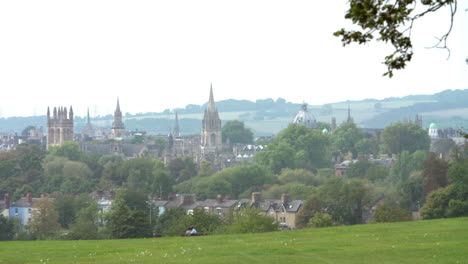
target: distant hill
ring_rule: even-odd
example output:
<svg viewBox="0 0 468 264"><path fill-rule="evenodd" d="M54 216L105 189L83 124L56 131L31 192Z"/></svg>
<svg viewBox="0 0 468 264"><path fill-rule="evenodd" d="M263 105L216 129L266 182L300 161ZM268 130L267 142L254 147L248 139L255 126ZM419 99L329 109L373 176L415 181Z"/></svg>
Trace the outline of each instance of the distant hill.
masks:
<svg viewBox="0 0 468 264"><path fill-rule="evenodd" d="M440 127L452 127L457 128L468 127L468 89L463 90L448 90L430 95L412 95L399 98L395 97L386 98L382 100L372 99L366 99L358 101L349 101L320 105L309 105L309 110L319 122L331 122L332 117L336 117L338 125L346 119L349 105L351 109L351 115L359 126L371 128L383 128L388 125L400 121L413 120L416 114L422 115L425 128L434 121ZM289 102L282 98L275 99L268 98L254 101L230 99L216 102L223 123L230 120L240 120L253 130L256 136L276 134L287 126L300 108L301 104ZM174 116L176 111L179 115L181 134L198 134L201 130L201 119L206 105L198 105L190 104L183 108L167 109L159 113L150 113L126 114L124 120L128 130L146 131L151 134L167 134L174 126ZM46 116L36 116L34 117L22 117L0 118L0 133L21 133L23 129L30 125L46 126ZM110 128L112 121L112 114L101 117L92 117L93 126ZM85 124L85 117L75 116L75 131L79 133Z"/></svg>

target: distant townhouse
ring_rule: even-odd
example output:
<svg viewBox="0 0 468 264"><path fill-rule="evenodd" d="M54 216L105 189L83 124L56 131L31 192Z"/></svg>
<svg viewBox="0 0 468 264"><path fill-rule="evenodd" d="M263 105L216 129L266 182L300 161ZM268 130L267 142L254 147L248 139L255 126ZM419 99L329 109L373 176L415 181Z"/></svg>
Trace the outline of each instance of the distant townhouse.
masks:
<svg viewBox="0 0 468 264"><path fill-rule="evenodd" d="M262 211L266 215L271 217L279 223L280 229L285 230L291 230L296 229L296 220L297 214L302 206L304 202L303 200L291 200L289 194L282 194L281 198L280 200L270 199L262 199L261 193L257 192L253 192L252 196L250 201L245 199L241 200L239 206L242 207L247 207L256 208Z"/></svg>

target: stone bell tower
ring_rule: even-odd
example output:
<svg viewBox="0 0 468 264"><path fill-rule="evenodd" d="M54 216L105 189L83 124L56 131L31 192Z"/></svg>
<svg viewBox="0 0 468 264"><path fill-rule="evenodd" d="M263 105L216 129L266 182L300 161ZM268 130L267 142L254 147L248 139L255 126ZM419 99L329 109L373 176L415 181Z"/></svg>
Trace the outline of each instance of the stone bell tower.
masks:
<svg viewBox="0 0 468 264"><path fill-rule="evenodd" d="M51 115L49 107L47 110L47 125L48 129L47 140L47 149L51 146L63 144L66 141L74 141L74 122L73 109L71 105L68 113L66 107L54 107L52 115Z"/></svg>

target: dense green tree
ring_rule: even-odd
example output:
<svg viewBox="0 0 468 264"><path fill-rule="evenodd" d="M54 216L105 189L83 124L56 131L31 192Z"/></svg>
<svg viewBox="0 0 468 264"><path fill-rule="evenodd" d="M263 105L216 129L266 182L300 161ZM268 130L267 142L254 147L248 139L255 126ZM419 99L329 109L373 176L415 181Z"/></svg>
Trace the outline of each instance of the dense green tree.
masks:
<svg viewBox="0 0 468 264"><path fill-rule="evenodd" d="M55 156L65 157L66 158L73 161L79 161L84 153L80 150L79 145L78 143L69 141L65 142L59 146L54 146L50 147L48 151L50 155Z"/></svg>
<svg viewBox="0 0 468 264"><path fill-rule="evenodd" d="M309 185L318 186L324 183L325 179L313 174L312 172L304 169L283 169L279 175L278 174L278 179L282 184L293 183L300 183L305 185Z"/></svg>
<svg viewBox="0 0 468 264"><path fill-rule="evenodd" d="M424 163L422 175L424 179L424 190L426 194L428 194L433 191L448 185L447 173L449 166L448 162L437 157L432 151Z"/></svg>
<svg viewBox="0 0 468 264"><path fill-rule="evenodd" d="M168 228L164 233L164 235L175 236L180 235L184 233L188 227L192 226L196 229L198 233L212 233L214 232L223 225L223 221L218 215L207 212L203 209L195 209L192 214L186 214L173 220Z"/></svg>
<svg viewBox="0 0 468 264"><path fill-rule="evenodd" d="M393 165L390 172L393 182L397 184L405 182L409 177L411 173L415 171L422 170L424 161L426 160L428 155L426 151L417 151L411 155L408 151L404 151L397 156L397 159Z"/></svg>
<svg viewBox="0 0 468 264"><path fill-rule="evenodd" d="M238 212L233 215L232 223L226 227L226 233L252 233L269 232L278 230L278 223L274 221L271 217L263 214L258 210L253 208L248 208Z"/></svg>
<svg viewBox="0 0 468 264"><path fill-rule="evenodd" d="M312 194L312 195L308 197L305 201L303 205L300 209L296 217L296 227L299 228L303 228L308 227L311 218L317 213L321 212L324 207L324 205L318 194Z"/></svg>
<svg viewBox="0 0 468 264"><path fill-rule="evenodd" d="M252 131L248 128L246 128L243 122L237 120L234 120L226 122L222 128L222 136L223 142L229 141L232 144L238 144L236 143L245 144L252 144L253 142L253 135Z"/></svg>
<svg viewBox="0 0 468 264"><path fill-rule="evenodd" d="M390 154L397 154L406 151L412 153L418 150L429 150L430 144L430 139L426 131L417 125L413 123L404 123L398 122L385 128L381 135L382 142L384 151Z"/></svg>
<svg viewBox="0 0 468 264"><path fill-rule="evenodd" d="M325 212L331 215L334 222L342 224L358 224L362 223L362 216L365 208L370 202L370 192L369 188L359 181L355 181L345 182L342 178L332 179L320 188L319 192L319 196L323 204Z"/></svg>
<svg viewBox="0 0 468 264"><path fill-rule="evenodd" d="M392 2L384 1L360 0L352 0L348 2L349 8L345 14L345 18L351 20L352 23L360 27L358 30L346 30L343 28L333 34L336 36L341 37L343 45L347 45L353 42L360 44L365 44L373 40L376 35L376 40L391 44L394 48L394 52L384 58L384 62L387 67L387 72L383 74L393 77L393 71L405 68L407 62L411 61L413 54L413 45L411 40L413 25L421 18L446 6L450 7L451 16L450 25L447 29L447 33L441 36L435 46L439 48L447 48L446 44L447 38L450 33L453 23L453 17L457 10L457 0L437 1L423 1L412 0Z"/></svg>
<svg viewBox="0 0 468 264"><path fill-rule="evenodd" d="M52 200L48 198L42 198L35 201L35 209L31 213L31 219L28 225L29 230L34 237L38 239L46 239L55 238L60 230L60 225L58 221L60 215L55 211Z"/></svg>
<svg viewBox="0 0 468 264"><path fill-rule="evenodd" d="M333 221L331 216L329 214L317 212L317 213L313 214L315 215L310 219L309 223L309 227L313 227L317 228L324 227L329 227L333 225Z"/></svg>
<svg viewBox="0 0 468 264"><path fill-rule="evenodd" d="M15 234L18 229L17 227L17 223L12 219L5 217L1 214L0 215L0 241L6 241L13 240Z"/></svg>
<svg viewBox="0 0 468 264"><path fill-rule="evenodd" d="M351 122L346 122L341 125L333 132L332 137L334 147L338 150L343 154L347 154L349 152L353 153L353 157L357 157L358 150L356 146L359 141L365 138L365 135L362 129L358 128L355 123Z"/></svg>
<svg viewBox="0 0 468 264"><path fill-rule="evenodd" d="M213 177L208 177L200 178L196 183L191 190L195 193L197 198L202 200L210 198L215 198L219 194L223 195L227 195L232 193L232 184L227 180L220 176L215 176Z"/></svg>
<svg viewBox="0 0 468 264"><path fill-rule="evenodd" d="M211 164L206 161L202 161L200 165L200 170L198 172L198 176L201 177L211 176L214 172L212 167Z"/></svg>
<svg viewBox="0 0 468 264"><path fill-rule="evenodd" d="M376 138L363 138L356 142L355 147L357 154L368 155L370 154L377 155L379 151L379 146L378 142Z"/></svg>
<svg viewBox="0 0 468 264"><path fill-rule="evenodd" d="M294 148L290 146L287 142L279 142L274 140L268 147L265 151L257 153L254 158L257 163L262 165L269 169L275 173L279 173L282 169L287 168L296 168L295 162L294 155L295 157L295 152Z"/></svg>
<svg viewBox="0 0 468 264"><path fill-rule="evenodd" d="M87 207L93 203L92 199L89 195L85 194L77 196L70 194L57 194L53 195L54 201L53 205L55 210L59 214L58 221L63 228L69 228L71 224L75 223L77 213L83 208Z"/></svg>
<svg viewBox="0 0 468 264"><path fill-rule="evenodd" d="M183 158L177 158L172 160L168 163L167 167L170 171L172 182L176 184L187 180L197 175L197 166L192 157L185 157Z"/></svg>
<svg viewBox="0 0 468 264"><path fill-rule="evenodd" d="M457 184L461 186L468 186L468 160L464 160L466 161L457 162L452 164L448 170L448 179L449 179L451 183L453 183Z"/></svg>
<svg viewBox="0 0 468 264"><path fill-rule="evenodd" d="M119 163L124 161L123 160L122 156L118 155L102 155L98 160L98 164L102 166L103 166L109 162Z"/></svg>
<svg viewBox="0 0 468 264"><path fill-rule="evenodd" d="M178 219L179 219L183 218L186 214L185 210L183 208L177 207L179 208L170 208L166 209L164 213L160 216L157 218L155 227L154 231L156 234L167 235L171 235L173 231L171 228L172 224L178 221ZM181 231L183 232L185 229Z"/></svg>
<svg viewBox="0 0 468 264"><path fill-rule="evenodd" d="M266 150L258 153L255 156L255 161L269 169L276 174L280 173L281 169L288 168L301 168L313 170L330 166L329 136L323 135L321 131L309 129L302 125L296 124L292 124L279 133L277 137L270 142Z"/></svg>
<svg viewBox="0 0 468 264"><path fill-rule="evenodd" d="M362 178L365 176L367 171L372 165L373 164L368 161L365 160L359 161L352 163L346 171L346 175L351 178L359 177Z"/></svg>
<svg viewBox="0 0 468 264"><path fill-rule="evenodd" d="M225 180L232 185L232 196L235 198L239 197L239 195L245 192L260 191L264 184L270 184L274 182L274 177L267 171L261 167L257 165L237 165L223 170L216 173L210 177L218 177Z"/></svg>
<svg viewBox="0 0 468 264"><path fill-rule="evenodd" d="M81 209L77 214L77 218L75 223L70 227L70 232L67 236L68 239L77 240L93 240L99 238L99 232L98 225L100 221L98 214L99 208L95 202L86 207Z"/></svg>
<svg viewBox="0 0 468 264"><path fill-rule="evenodd" d="M151 189L151 193L160 197L167 197L167 196L172 190L173 183L172 182L169 170L166 168L162 162L158 162L153 169L153 181Z"/></svg>
<svg viewBox="0 0 468 264"><path fill-rule="evenodd" d="M372 182L375 182L380 180L384 180L388 177L389 173L389 169L385 167L378 164L372 164L367 170L365 174L365 178L366 178Z"/></svg>
<svg viewBox="0 0 468 264"><path fill-rule="evenodd" d="M424 194L424 180L421 172L413 172L410 176L406 181L402 182L398 185L399 195L401 199L400 204L402 207L407 208L415 207L419 208L423 203L425 195Z"/></svg>
<svg viewBox="0 0 468 264"><path fill-rule="evenodd" d="M395 206L387 205L378 206L374 213L374 218L373 216L372 222L381 223L387 222L391 222L410 221L411 219L411 212L405 209Z"/></svg>
<svg viewBox="0 0 468 264"><path fill-rule="evenodd" d="M111 210L106 217L107 222L106 227L112 238L138 238L151 236L151 227L149 221L148 207L146 201L146 197L140 192L132 190L123 190L119 192Z"/></svg>

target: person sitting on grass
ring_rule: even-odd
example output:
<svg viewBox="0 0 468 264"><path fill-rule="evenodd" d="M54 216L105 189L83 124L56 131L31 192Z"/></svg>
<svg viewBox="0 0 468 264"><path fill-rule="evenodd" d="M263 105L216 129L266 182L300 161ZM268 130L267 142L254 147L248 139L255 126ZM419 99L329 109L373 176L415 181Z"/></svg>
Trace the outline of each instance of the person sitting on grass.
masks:
<svg viewBox="0 0 468 264"><path fill-rule="evenodd" d="M191 227L188 227L185 232L185 236L190 236L192 231Z"/></svg>

